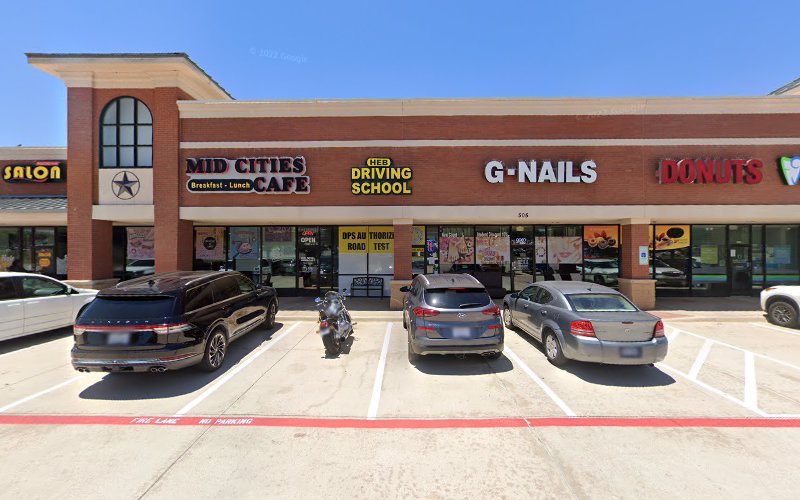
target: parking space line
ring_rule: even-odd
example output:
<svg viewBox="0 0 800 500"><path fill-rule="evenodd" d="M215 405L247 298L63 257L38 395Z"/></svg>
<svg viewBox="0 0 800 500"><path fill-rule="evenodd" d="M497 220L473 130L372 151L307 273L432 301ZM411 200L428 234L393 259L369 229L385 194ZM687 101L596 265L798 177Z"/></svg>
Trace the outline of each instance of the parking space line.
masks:
<svg viewBox="0 0 800 500"><path fill-rule="evenodd" d="M669 327L675 330L700 339L709 340L714 343L723 346L743 352L751 352L746 349L730 344L703 336L686 330ZM800 366L790 363L759 353L753 352L754 356L800 371Z"/></svg>
<svg viewBox="0 0 800 500"><path fill-rule="evenodd" d="M680 330L674 330L674 329L670 332L666 333L667 340L672 343L680 334Z"/></svg>
<svg viewBox="0 0 800 500"><path fill-rule="evenodd" d="M368 411L367 418L372 419L376 418L381 395L382 385L387 357L392 328L392 324L390 321L387 326L383 344L380 356L372 393L370 404Z"/></svg>
<svg viewBox="0 0 800 500"><path fill-rule="evenodd" d="M776 326L757 323L750 323L750 325L762 328L768 329L782 333L791 335L796 336L800 336L800 333Z"/></svg>
<svg viewBox="0 0 800 500"><path fill-rule="evenodd" d="M561 398L557 396L553 390L537 375L506 345L504 349L504 354L509 358L527 374L550 398L568 417L575 417L576 415Z"/></svg>
<svg viewBox="0 0 800 500"><path fill-rule="evenodd" d="M260 349L252 353L228 371L202 393L174 414L174 416L181 416L187 413L215 392L230 379L241 371L263 354L279 343L284 338L298 327L302 323L298 322L287 329L277 337L271 340Z"/></svg>
<svg viewBox="0 0 800 500"><path fill-rule="evenodd" d="M0 408L0 413L4 413L8 410L23 404L27 402L52 392L83 378L83 374L74 377L49 388L36 393L1 407Z"/></svg>
<svg viewBox="0 0 800 500"><path fill-rule="evenodd" d="M710 339L706 339L695 360L688 374L688 377L693 380L696 380L700 370L701 369L709 354L713 343Z"/></svg>
<svg viewBox="0 0 800 500"><path fill-rule="evenodd" d="M744 355L744 361L745 365L744 370L745 377L744 388L744 403L748 406L755 409L758 409L757 398L757 388L755 364L755 357L752 352L746 352Z"/></svg>
<svg viewBox="0 0 800 500"><path fill-rule="evenodd" d="M696 379L691 378L686 374L662 362L661 362L656 365L660 368L666 369L667 371L691 382L701 387L706 390L740 406L757 414L763 417L771 416L758 408L750 407L744 402L726 393L715 388Z"/></svg>

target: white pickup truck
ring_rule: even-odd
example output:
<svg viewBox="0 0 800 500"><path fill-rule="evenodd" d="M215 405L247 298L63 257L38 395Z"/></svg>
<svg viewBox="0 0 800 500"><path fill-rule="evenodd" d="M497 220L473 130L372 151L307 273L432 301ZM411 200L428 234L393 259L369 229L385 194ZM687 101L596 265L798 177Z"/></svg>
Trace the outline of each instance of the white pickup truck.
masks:
<svg viewBox="0 0 800 500"><path fill-rule="evenodd" d="M800 308L800 286L787 286L783 285L770 287L763 290L760 295L761 308L767 313L767 318L769 322L782 327L797 328Z"/></svg>

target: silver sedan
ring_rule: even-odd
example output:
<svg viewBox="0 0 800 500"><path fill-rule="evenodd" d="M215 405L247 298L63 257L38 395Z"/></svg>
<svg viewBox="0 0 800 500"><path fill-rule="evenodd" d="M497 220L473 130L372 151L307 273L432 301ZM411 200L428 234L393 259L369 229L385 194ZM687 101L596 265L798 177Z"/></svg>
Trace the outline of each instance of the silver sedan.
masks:
<svg viewBox="0 0 800 500"><path fill-rule="evenodd" d="M530 285L520 292L506 295L503 304L504 322L507 328L517 327L543 344L546 356L551 363L558 366L570 359L589 362L632 365L651 364L661 361L666 357L668 346L663 324L659 318L639 309L623 295L611 288L587 282L549 281Z"/></svg>

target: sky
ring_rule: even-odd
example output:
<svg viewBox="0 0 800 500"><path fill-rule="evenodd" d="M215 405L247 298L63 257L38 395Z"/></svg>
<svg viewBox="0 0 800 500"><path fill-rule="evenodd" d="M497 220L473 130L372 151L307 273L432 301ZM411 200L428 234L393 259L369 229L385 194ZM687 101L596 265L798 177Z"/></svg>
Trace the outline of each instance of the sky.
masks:
<svg viewBox="0 0 800 500"><path fill-rule="evenodd" d="M513 97L708 96L764 95L800 76L798 24L800 1L676 0L657 2L644 0L483 2L437 0L340 2L273 1L79 1L5 0L0 7L4 19L0 45L0 146L62 146L66 144L66 91L61 81L27 64L24 52L185 52L237 99Z"/></svg>

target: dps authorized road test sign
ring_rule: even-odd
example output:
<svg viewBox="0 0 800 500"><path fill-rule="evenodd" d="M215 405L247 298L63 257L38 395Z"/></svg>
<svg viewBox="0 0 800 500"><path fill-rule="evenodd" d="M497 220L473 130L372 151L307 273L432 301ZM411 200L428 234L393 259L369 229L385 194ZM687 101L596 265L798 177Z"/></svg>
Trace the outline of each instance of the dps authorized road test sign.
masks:
<svg viewBox="0 0 800 500"><path fill-rule="evenodd" d="M391 158L368 158L365 165L351 168L351 192L355 195L412 195L411 185L412 173L411 167L399 167L394 165Z"/></svg>

